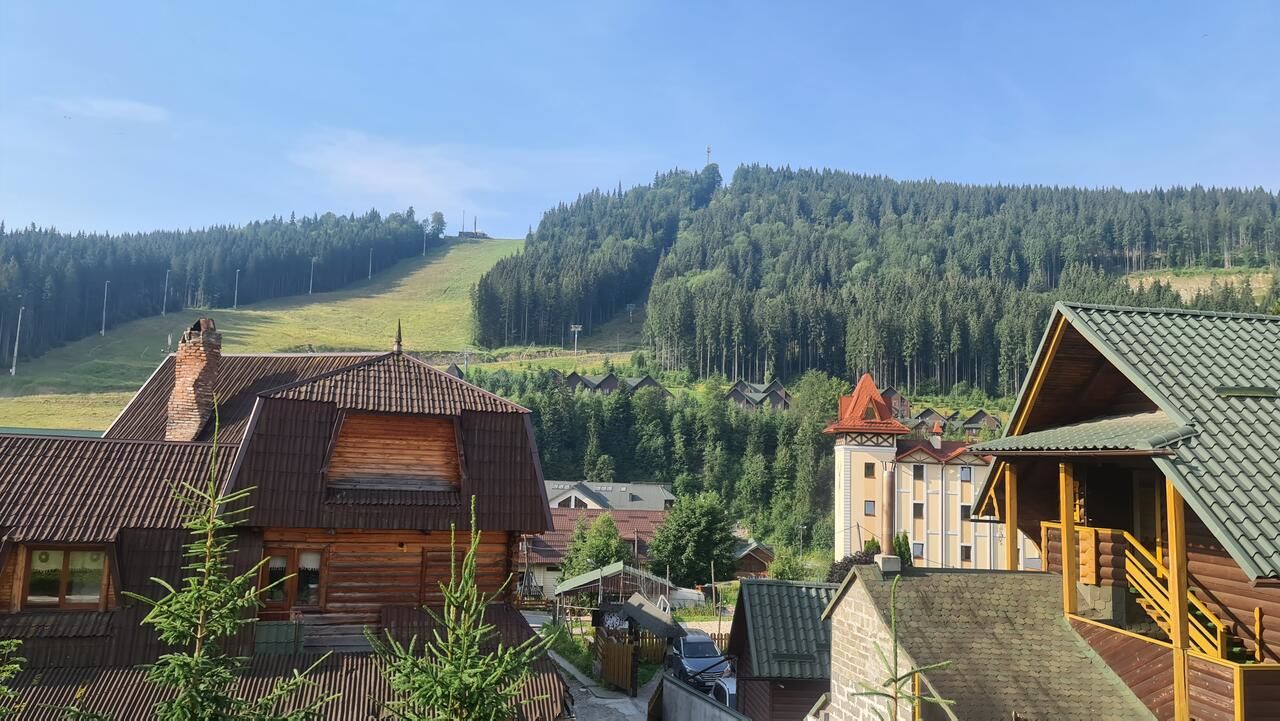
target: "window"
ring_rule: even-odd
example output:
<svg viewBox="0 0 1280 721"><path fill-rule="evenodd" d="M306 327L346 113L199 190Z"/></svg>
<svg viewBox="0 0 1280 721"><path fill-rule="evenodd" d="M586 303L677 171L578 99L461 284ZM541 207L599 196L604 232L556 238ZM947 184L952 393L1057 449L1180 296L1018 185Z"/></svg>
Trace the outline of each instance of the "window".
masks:
<svg viewBox="0 0 1280 721"><path fill-rule="evenodd" d="M875 478L876 475L875 470L875 462L864 462L864 478Z"/></svg>
<svg viewBox="0 0 1280 721"><path fill-rule="evenodd" d="M970 466L962 466L960 470L960 480L963 482L971 482L973 479L973 468Z"/></svg>
<svg viewBox="0 0 1280 721"><path fill-rule="evenodd" d="M972 563L972 545L960 545L960 559L962 563Z"/></svg>
<svg viewBox="0 0 1280 721"><path fill-rule="evenodd" d="M24 606L35 608L97 608L104 597L106 574L106 553L104 549L47 549L38 548L30 550L28 557L28 568Z"/></svg>
<svg viewBox="0 0 1280 721"><path fill-rule="evenodd" d="M263 593L263 602L269 608L282 608L305 607L317 608L321 606L323 551L318 548L268 548L267 553L268 560L262 571L261 586L266 589Z"/></svg>
<svg viewBox="0 0 1280 721"><path fill-rule="evenodd" d="M573 497L566 497L557 504L558 507L565 508L571 508L573 503Z"/></svg>
<svg viewBox="0 0 1280 721"><path fill-rule="evenodd" d="M863 416L863 420L877 420L878 418L876 410L873 403L869 402L864 409Z"/></svg>
<svg viewBox="0 0 1280 721"><path fill-rule="evenodd" d="M960 504L960 517L961 521L966 521L971 518L971 514L972 508L971 504Z"/></svg>
<svg viewBox="0 0 1280 721"><path fill-rule="evenodd" d="M912 544L912 553L914 558L920 559L924 559L924 543L918 542Z"/></svg>
<svg viewBox="0 0 1280 721"><path fill-rule="evenodd" d="M922 464L913 464L912 469L913 481L921 481L925 480L925 466Z"/></svg>
<svg viewBox="0 0 1280 721"><path fill-rule="evenodd" d="M875 515L875 500L865 500L864 503L864 515L871 516Z"/></svg>
<svg viewBox="0 0 1280 721"><path fill-rule="evenodd" d="M924 502L913 502L913 519L921 519L921 520L925 518L925 506Z"/></svg>

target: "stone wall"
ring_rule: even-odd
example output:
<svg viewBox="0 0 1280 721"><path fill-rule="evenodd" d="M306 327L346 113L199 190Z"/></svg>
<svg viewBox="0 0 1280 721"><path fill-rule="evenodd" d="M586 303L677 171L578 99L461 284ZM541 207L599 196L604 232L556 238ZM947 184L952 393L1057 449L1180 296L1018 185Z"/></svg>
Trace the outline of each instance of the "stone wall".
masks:
<svg viewBox="0 0 1280 721"><path fill-rule="evenodd" d="M882 618L860 582L854 580L832 615L832 674L830 699L822 717L823 721L872 721L887 717L887 702L883 699L850 695L864 689L864 685L878 686L891 674L883 665L875 647L877 643L887 656L891 651L892 645L887 620ZM897 721L912 721L911 709L904 703L899 706ZM910 668L913 662L904 652L899 654L900 668Z"/></svg>

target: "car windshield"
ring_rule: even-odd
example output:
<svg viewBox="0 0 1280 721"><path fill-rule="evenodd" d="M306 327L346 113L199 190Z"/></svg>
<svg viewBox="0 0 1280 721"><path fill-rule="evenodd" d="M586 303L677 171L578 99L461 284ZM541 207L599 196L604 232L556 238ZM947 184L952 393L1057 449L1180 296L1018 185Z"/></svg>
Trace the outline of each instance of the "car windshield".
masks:
<svg viewBox="0 0 1280 721"><path fill-rule="evenodd" d="M688 658L712 658L721 656L719 651L713 643L709 641L686 641L684 645L684 656Z"/></svg>

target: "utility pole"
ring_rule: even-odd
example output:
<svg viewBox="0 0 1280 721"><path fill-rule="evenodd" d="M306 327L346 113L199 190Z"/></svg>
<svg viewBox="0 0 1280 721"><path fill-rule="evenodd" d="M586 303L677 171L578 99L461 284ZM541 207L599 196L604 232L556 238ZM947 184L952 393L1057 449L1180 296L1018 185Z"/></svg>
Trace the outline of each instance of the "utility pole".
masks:
<svg viewBox="0 0 1280 721"><path fill-rule="evenodd" d="M100 336L105 336L106 319L107 309L107 303L109 291L110 281L108 280L104 282L104 291L102 313L102 323L100 332Z"/></svg>
<svg viewBox="0 0 1280 721"><path fill-rule="evenodd" d="M628 312L628 320L629 324L633 322L633 315L636 305L635 303L628 303L626 307Z"/></svg>
<svg viewBox="0 0 1280 721"><path fill-rule="evenodd" d="M308 293L309 295L313 294L314 284L314 273L316 261L317 260L314 256L311 260L309 287Z"/></svg>
<svg viewBox="0 0 1280 721"><path fill-rule="evenodd" d="M709 143L706 148L706 165L711 165L711 146Z"/></svg>
<svg viewBox="0 0 1280 721"><path fill-rule="evenodd" d="M572 324L569 328L573 334L574 338L574 354L576 355L578 352L578 335L583 330L583 326L579 324Z"/></svg>
<svg viewBox="0 0 1280 721"><path fill-rule="evenodd" d="M12 363L10 370L10 376L16 376L16 369L23 315L25 309L25 305L20 306L15 334Z"/></svg>
<svg viewBox="0 0 1280 721"><path fill-rule="evenodd" d="M167 268L165 275L163 296L162 297L162 316L165 316L167 311L167 298L169 283L170 270Z"/></svg>
<svg viewBox="0 0 1280 721"><path fill-rule="evenodd" d="M233 300L233 309L238 309L238 293L239 281L241 269L237 268L235 272L235 282Z"/></svg>
<svg viewBox="0 0 1280 721"><path fill-rule="evenodd" d="M373 249L371 246L369 251L368 274L368 278L370 281L372 277L373 255Z"/></svg>
<svg viewBox="0 0 1280 721"><path fill-rule="evenodd" d="M427 242L428 232L426 227L424 225L423 230L423 246L422 255L425 259L427 252Z"/></svg>

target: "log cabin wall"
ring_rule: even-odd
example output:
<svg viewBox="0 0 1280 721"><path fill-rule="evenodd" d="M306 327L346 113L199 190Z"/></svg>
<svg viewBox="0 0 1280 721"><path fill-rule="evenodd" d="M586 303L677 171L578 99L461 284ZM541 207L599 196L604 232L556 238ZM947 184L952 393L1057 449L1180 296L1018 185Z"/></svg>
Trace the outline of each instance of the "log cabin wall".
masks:
<svg viewBox="0 0 1280 721"><path fill-rule="evenodd" d="M1258 668L1245 668L1242 674L1244 681L1243 697L1244 711L1243 718L1252 721L1280 721L1280 672L1270 669Z"/></svg>
<svg viewBox="0 0 1280 721"><path fill-rule="evenodd" d="M1189 654L1188 661L1188 683L1191 716L1199 721L1235 721L1235 675L1232 668Z"/></svg>
<svg viewBox="0 0 1280 721"><path fill-rule="evenodd" d="M449 582L451 567L450 532L329 530L325 529L269 529L264 532L264 546L271 548L297 547L322 549L320 612L347 614L362 623L377 623L383 606L439 606L443 601L439 584ZM504 532L483 532L477 554L477 584L483 593L496 593L512 572L512 535ZM469 533L461 531L456 534L456 555L459 565L470 541Z"/></svg>
<svg viewBox="0 0 1280 721"><path fill-rule="evenodd" d="M1263 632L1262 637L1263 661L1280 662L1280 588L1253 585L1248 577L1189 506L1186 510L1189 586L1199 590L1200 598L1225 621L1230 624L1235 635L1242 639L1252 654L1257 648L1257 635L1255 631L1255 608L1261 611Z"/></svg>
<svg viewBox="0 0 1280 721"><path fill-rule="evenodd" d="M1077 527L1077 556L1081 583L1100 586L1127 585L1125 574L1125 542L1122 534L1115 529L1098 529ZM1044 570L1055 573L1062 573L1061 542L1061 529L1057 527L1042 528L1042 557L1044 561Z"/></svg>
<svg viewBox="0 0 1280 721"><path fill-rule="evenodd" d="M326 470L326 477L331 483L382 484L387 487L425 488L434 486L442 490L456 489L461 486L462 473L460 462L458 439L459 430L452 418L383 414L344 413Z"/></svg>

